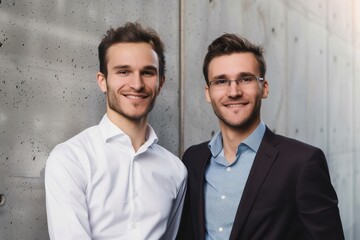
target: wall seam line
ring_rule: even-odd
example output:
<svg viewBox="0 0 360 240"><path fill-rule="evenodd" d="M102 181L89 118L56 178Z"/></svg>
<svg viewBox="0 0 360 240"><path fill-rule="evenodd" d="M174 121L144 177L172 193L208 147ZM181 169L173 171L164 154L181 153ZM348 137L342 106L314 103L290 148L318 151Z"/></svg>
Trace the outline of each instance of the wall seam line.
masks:
<svg viewBox="0 0 360 240"><path fill-rule="evenodd" d="M184 0L179 0L180 5L179 22L180 34L179 32L180 44L180 48L179 65L180 69L179 74L179 105L180 110L179 117L179 157L181 158L182 155L184 151L184 98L184 80L185 82L184 75L184 23Z"/></svg>

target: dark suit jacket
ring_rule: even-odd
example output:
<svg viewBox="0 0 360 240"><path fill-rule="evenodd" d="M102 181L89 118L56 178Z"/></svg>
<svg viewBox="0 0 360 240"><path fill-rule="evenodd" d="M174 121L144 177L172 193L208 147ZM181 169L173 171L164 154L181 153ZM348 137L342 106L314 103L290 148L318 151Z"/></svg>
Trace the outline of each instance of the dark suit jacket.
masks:
<svg viewBox="0 0 360 240"><path fill-rule="evenodd" d="M334 189L331 183L327 164L324 154L320 149L273 133L267 128L261 144L255 158L240 202L237 211L230 237L231 240L239 239L244 240L285 240L308 239L331 240L343 240L344 236L338 208L338 200ZM211 157L207 142L204 143L190 147L184 154L183 161L188 170L188 186L181 223L177 239L184 240L189 240L193 239L200 240L204 239L205 232L204 199L204 171Z"/></svg>

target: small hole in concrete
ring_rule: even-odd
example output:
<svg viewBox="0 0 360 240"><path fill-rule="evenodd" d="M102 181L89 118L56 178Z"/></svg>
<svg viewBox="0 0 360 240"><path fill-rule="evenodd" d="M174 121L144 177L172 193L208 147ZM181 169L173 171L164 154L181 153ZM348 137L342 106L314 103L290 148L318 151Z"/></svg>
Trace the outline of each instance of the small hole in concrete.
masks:
<svg viewBox="0 0 360 240"><path fill-rule="evenodd" d="M0 194L0 206L4 205L5 203L5 195L4 194Z"/></svg>

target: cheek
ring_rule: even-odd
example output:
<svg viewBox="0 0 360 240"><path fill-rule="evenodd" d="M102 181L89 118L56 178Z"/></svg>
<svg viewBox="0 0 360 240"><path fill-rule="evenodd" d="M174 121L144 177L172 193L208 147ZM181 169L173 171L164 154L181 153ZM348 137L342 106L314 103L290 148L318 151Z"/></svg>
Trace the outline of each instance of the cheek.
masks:
<svg viewBox="0 0 360 240"><path fill-rule="evenodd" d="M257 88L255 88L248 92L248 96L252 96L257 99L259 98L263 98L262 97L264 94L264 89L260 86Z"/></svg>
<svg viewBox="0 0 360 240"><path fill-rule="evenodd" d="M220 91L216 91L210 92L209 90L208 98L208 102L210 103L219 104L221 102L225 99L227 99L227 94L224 90L224 92Z"/></svg>
<svg viewBox="0 0 360 240"><path fill-rule="evenodd" d="M154 85L146 85L141 91L147 92L147 93L152 95L154 97L158 96L160 93L161 87L158 86L158 84Z"/></svg>
<svg viewBox="0 0 360 240"><path fill-rule="evenodd" d="M124 79L120 79L112 78L113 79L108 79L107 86L107 88L113 90L117 90L125 86L126 85Z"/></svg>

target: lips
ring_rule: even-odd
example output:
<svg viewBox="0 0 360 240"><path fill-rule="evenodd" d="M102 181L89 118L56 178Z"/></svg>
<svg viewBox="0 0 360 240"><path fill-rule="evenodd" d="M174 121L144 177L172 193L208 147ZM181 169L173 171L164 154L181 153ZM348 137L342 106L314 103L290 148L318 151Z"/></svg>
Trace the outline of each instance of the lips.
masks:
<svg viewBox="0 0 360 240"><path fill-rule="evenodd" d="M227 103L223 104L224 106L229 107L242 107L248 104L247 102L230 102L232 103Z"/></svg>
<svg viewBox="0 0 360 240"><path fill-rule="evenodd" d="M127 97L125 98L136 99L143 99L147 97L148 96L147 94L135 93L124 93L123 96Z"/></svg>

